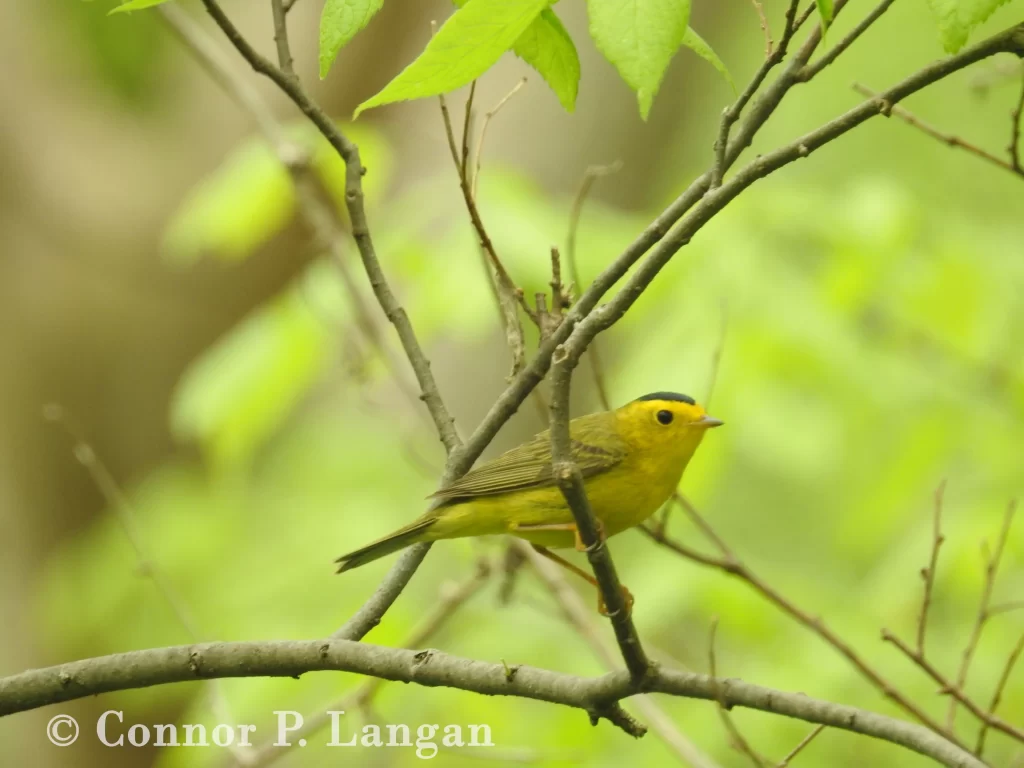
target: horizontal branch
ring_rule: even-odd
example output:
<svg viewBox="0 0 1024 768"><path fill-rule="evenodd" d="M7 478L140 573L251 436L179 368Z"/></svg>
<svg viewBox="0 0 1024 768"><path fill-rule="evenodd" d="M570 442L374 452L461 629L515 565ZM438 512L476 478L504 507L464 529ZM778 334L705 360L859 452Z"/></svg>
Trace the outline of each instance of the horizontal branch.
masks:
<svg viewBox="0 0 1024 768"><path fill-rule="evenodd" d="M26 672L0 679L0 716L102 693L184 681L233 677L293 677L312 671L334 670L369 675L388 680L461 689L487 695L513 696L572 706L597 716L613 702L644 692L655 692L755 709L881 739L929 757L950 768L985 768L982 762L924 727L861 709L730 679L718 679L695 673L652 669L639 688L625 669L596 677L581 677L520 665L511 675L505 665L468 659L433 650L411 651L342 640L323 639L299 641L213 643L167 647L104 656Z"/></svg>

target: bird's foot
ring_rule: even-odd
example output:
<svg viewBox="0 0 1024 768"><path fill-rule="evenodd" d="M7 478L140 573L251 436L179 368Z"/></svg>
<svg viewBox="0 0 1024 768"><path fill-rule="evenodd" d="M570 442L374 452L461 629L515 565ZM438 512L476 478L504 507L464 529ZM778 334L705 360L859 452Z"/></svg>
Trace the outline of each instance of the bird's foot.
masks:
<svg viewBox="0 0 1024 768"><path fill-rule="evenodd" d="M625 613L627 617L630 615L634 602L634 598L632 594L625 585L620 585L621 594L623 599ZM598 612L603 616L608 617L611 615L608 611L603 596L599 590L598 597Z"/></svg>

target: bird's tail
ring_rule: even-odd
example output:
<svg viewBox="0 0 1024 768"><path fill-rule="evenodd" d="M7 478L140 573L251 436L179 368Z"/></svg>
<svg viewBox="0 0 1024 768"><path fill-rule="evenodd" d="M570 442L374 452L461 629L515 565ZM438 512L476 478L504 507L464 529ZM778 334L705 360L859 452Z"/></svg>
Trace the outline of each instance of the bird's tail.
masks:
<svg viewBox="0 0 1024 768"><path fill-rule="evenodd" d="M436 518L425 518L416 521L375 542L340 557L335 561L338 565L337 574L360 566L407 547L421 540L421 534L429 528L435 522Z"/></svg>

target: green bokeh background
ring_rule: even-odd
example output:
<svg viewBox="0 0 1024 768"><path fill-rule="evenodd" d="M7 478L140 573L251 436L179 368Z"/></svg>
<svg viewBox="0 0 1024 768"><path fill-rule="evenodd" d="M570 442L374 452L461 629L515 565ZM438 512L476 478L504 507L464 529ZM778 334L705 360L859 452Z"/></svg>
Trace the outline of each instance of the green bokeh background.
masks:
<svg viewBox="0 0 1024 768"><path fill-rule="evenodd" d="M0 295L14 365L1 374L9 475L0 474L7 567L0 588L13 632L0 642L2 672L80 657L189 641L180 622L147 578L114 513L73 460L67 437L38 417L43 403L58 401L81 425L127 495L152 558L181 595L204 640L316 638L335 630L372 592L391 560L334 577L331 559L418 516L439 475L444 456L421 407L411 406L360 334L339 276L296 223L288 180L234 109L192 64L151 12L106 19L104 4L51 2L1 11L37 73L10 94L25 111L37 103L89 132L53 132L57 156L97 153L102 162L58 162L30 152L37 119L15 111L2 119L0 154L17 158L3 192L5 242ZM683 479L683 489L748 565L809 613L821 617L883 674L940 719L947 708L935 685L878 638L882 626L912 639L931 538L932 493L946 480L945 531L928 643L933 662L952 675L973 624L984 577L980 545L995 540L1007 502L1024 491L1024 190L1021 179L935 142L896 120L877 120L751 188L683 249L622 321L600 339L614 405L656 389L691 392L728 424L708 437ZM529 296L546 286L551 245L564 246L570 205L586 165L622 159L624 170L597 183L583 215L578 251L582 274L593 277L708 162L718 114L731 92L711 68L685 52L677 56L647 125L638 121L630 94L587 40L584 7L574 0L558 6L584 62L578 112L565 116L537 77L495 120L484 156L479 205L499 253ZM502 388L509 362L432 102L368 112L351 130L364 149L370 214L379 255L432 359L441 391L467 436ZM836 652L732 578L681 560L632 531L611 543L620 574L637 598L634 618L655 659L706 672L708 628L717 616L720 674L898 715ZM652 733L639 742L572 709L389 683L372 703L376 722L491 724L495 750L441 751L434 765L488 764L495 758L544 765L671 765L675 755ZM0 720L0 763L28 765L209 766L226 764L223 749L52 748L42 732L50 715L72 711L92 742L91 723L105 708L123 709L129 722L220 722L204 686L182 684L106 696ZM454 654L588 675L604 671L534 576L522 573L510 603L501 604L495 576L429 643ZM858 102L851 81L882 88L942 54L925 2L905 0L813 85L797 88L758 138L753 152L774 148ZM446 13L444 3L386 9L320 84L315 81L317 2L302 0L292 18L299 71L336 114L347 115L422 47L426 21ZM998 59L947 80L906 104L929 121L1002 153L1019 81L1005 74L1014 62ZM439 543L368 642L400 645L449 584L470 576L478 556L501 558L503 541ZM272 734L274 710L317 711L360 683L354 675L317 673L294 680L230 680L222 685L232 720ZM762 55L760 33L750 4L697 3L693 23L743 83ZM805 766L925 766L928 761L883 743L827 730L793 764ZM658 699L679 730L722 766L745 765L707 702ZM1024 611L993 616L978 648L967 689L985 703L1024 624ZM281 765L419 765L411 750L329 750L323 733L281 759ZM810 730L806 724L737 709L732 716L756 749L778 760ZM1008 540L993 602L1008 603L1024 594L1024 529L1019 524ZM526 70L509 56L482 82L477 103L489 109ZM542 428L535 409L527 403L494 441L490 456ZM337 192L342 168L313 134L298 124L328 188ZM269 49L269 8L233 3L244 30ZM1016 671L999 712L1012 723L1024 720L1024 671ZM1022 748L993 733L989 753L993 765L1019 765ZM586 365L573 387L576 414L599 407ZM828 35L836 40L871 4L855 0ZM669 533L694 546L707 545L677 512ZM975 37L1017 21L1013 4L997 13ZM971 744L977 726L961 711L957 722ZM293 113L267 89L284 121ZM350 265L369 295L353 250Z"/></svg>

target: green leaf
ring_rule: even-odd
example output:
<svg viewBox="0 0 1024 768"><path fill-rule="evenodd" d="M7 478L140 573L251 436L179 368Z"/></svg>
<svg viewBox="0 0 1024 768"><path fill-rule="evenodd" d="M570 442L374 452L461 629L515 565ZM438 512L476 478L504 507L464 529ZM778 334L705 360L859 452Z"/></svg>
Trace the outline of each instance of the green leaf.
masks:
<svg viewBox="0 0 1024 768"><path fill-rule="evenodd" d="M213 465L222 468L246 461L270 437L310 388L330 358L330 337L323 319L315 313L298 283L250 315L192 364L178 384L171 407L172 432L180 439L197 441Z"/></svg>
<svg viewBox="0 0 1024 768"><path fill-rule="evenodd" d="M356 34L364 28L383 5L383 0L325 0L320 20L319 43L319 72L321 79L325 77L339 52Z"/></svg>
<svg viewBox="0 0 1024 768"><path fill-rule="evenodd" d="M353 117L370 108L399 101L438 95L462 87L481 75L501 57L549 4L552 0L471 0L453 14L430 41L422 54L377 94L358 106Z"/></svg>
<svg viewBox="0 0 1024 768"><path fill-rule="evenodd" d="M932 12L938 22L941 43L948 53L955 53L964 46L971 31L986 20L1000 6L1005 4L1010 0L927 0Z"/></svg>
<svg viewBox="0 0 1024 768"><path fill-rule="evenodd" d="M834 15L834 5L833 0L815 0L821 21L823 40L826 31L833 21Z"/></svg>
<svg viewBox="0 0 1024 768"><path fill-rule="evenodd" d="M552 10L545 8L514 43L513 52L539 73L552 89L567 112L573 112L577 95L580 76L580 63L574 43L559 19Z"/></svg>
<svg viewBox="0 0 1024 768"><path fill-rule="evenodd" d="M646 120L668 64L686 37L691 4L689 0L587 0L591 34L600 51L616 68L624 80L636 93L642 118Z"/></svg>
<svg viewBox="0 0 1024 768"><path fill-rule="evenodd" d="M128 1L110 10L108 15L124 12L129 12L148 8L159 5L168 0L126 0Z"/></svg>
<svg viewBox="0 0 1024 768"><path fill-rule="evenodd" d="M682 44L694 52L714 67L726 80L735 93L737 90L735 83L728 70L724 64L708 43L695 32L692 28L688 28L684 37Z"/></svg>

